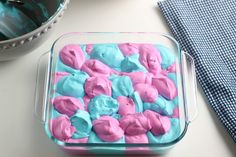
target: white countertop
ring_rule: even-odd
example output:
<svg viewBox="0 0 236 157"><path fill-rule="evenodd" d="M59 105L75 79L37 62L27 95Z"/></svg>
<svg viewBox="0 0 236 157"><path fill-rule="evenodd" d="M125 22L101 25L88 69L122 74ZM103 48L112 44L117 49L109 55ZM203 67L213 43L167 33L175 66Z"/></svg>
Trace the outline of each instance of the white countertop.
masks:
<svg viewBox="0 0 236 157"><path fill-rule="evenodd" d="M156 0L72 0L62 20L54 27L54 31L46 43L36 49L31 53L17 60L6 62L0 62L0 103L1 107L0 114L0 156L5 157L56 157L65 157L69 156L61 150L51 141L47 137L42 126L33 114L34 102L34 97L37 63L39 56L48 50L54 40L62 34L70 31L91 32L117 32L138 32L161 32L170 33L156 5ZM198 157L202 156L217 157L236 157L236 146L210 107L199 85L197 93L198 98L199 116L189 127L186 135L176 146L163 156L168 157Z"/></svg>

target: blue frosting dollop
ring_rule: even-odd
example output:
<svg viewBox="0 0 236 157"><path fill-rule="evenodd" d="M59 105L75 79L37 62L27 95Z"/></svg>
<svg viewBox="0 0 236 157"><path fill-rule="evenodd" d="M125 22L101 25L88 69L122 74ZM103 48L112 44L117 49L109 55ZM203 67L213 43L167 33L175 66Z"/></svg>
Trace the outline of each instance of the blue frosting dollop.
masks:
<svg viewBox="0 0 236 157"><path fill-rule="evenodd" d="M143 102L139 94L137 93L139 92L134 92L131 96L135 104L135 112L138 113L143 112Z"/></svg>
<svg viewBox="0 0 236 157"><path fill-rule="evenodd" d="M121 115L117 113L118 114L114 114L110 116L118 120L122 117Z"/></svg>
<svg viewBox="0 0 236 157"><path fill-rule="evenodd" d="M57 84L56 91L57 92L63 95L68 96L72 96L77 98L79 97L83 97L85 95L84 88L84 84L86 80L89 76L84 72L78 71L78 72L70 74L70 75L62 77L58 82Z"/></svg>
<svg viewBox="0 0 236 157"><path fill-rule="evenodd" d="M168 73L167 76L169 78L173 81L176 86L177 86L177 78L176 73Z"/></svg>
<svg viewBox="0 0 236 157"><path fill-rule="evenodd" d="M70 67L70 66L65 65L61 60L60 57L58 57L56 65L56 71L62 72L75 73L79 71L75 69Z"/></svg>
<svg viewBox="0 0 236 157"><path fill-rule="evenodd" d="M170 50L166 47L162 45L158 44L157 46L156 44L156 47L159 51L162 58L161 67L164 69L166 69L175 62L175 55L170 51L172 50Z"/></svg>
<svg viewBox="0 0 236 157"><path fill-rule="evenodd" d="M117 98L119 96L130 96L134 91L131 79L127 76L123 76L113 75L108 78L112 81L112 96L113 98Z"/></svg>
<svg viewBox="0 0 236 157"><path fill-rule="evenodd" d="M143 106L144 106L144 110L151 110L167 116L171 116L173 113L174 107L175 109L176 104L172 101L167 100L161 96L158 96L158 97L154 103L149 103L145 102Z"/></svg>
<svg viewBox="0 0 236 157"><path fill-rule="evenodd" d="M112 97L105 95L98 95L100 96L96 96L92 99L91 100L88 105L88 110L90 114L92 119L97 119L101 116L105 115L109 116L113 116L115 117L117 116L116 112L117 113L119 108L119 104L116 99L113 99Z"/></svg>
<svg viewBox="0 0 236 157"><path fill-rule="evenodd" d="M70 121L71 120L72 125L76 128L76 132L73 134L72 138L77 139L77 138L81 138L88 137L91 131L92 127L92 123L90 119L90 114L86 111L82 110L79 110L71 117Z"/></svg>
<svg viewBox="0 0 236 157"><path fill-rule="evenodd" d="M80 46L86 59L86 60L90 59L90 55L87 54L86 49L86 45L85 44L81 44Z"/></svg>
<svg viewBox="0 0 236 157"><path fill-rule="evenodd" d="M52 115L51 113L52 117L51 118L53 119L58 117L62 115L61 113L60 113L53 107L51 111Z"/></svg>
<svg viewBox="0 0 236 157"><path fill-rule="evenodd" d="M121 70L124 72L133 72L138 71L147 72L146 68L140 63L139 58L139 54L134 54L130 56L126 56L124 60L121 63Z"/></svg>
<svg viewBox="0 0 236 157"><path fill-rule="evenodd" d="M121 62L124 58L124 57L122 53L118 47L117 44L95 44L90 54L90 56L92 59L96 59L100 61L114 69L119 70L120 68Z"/></svg>

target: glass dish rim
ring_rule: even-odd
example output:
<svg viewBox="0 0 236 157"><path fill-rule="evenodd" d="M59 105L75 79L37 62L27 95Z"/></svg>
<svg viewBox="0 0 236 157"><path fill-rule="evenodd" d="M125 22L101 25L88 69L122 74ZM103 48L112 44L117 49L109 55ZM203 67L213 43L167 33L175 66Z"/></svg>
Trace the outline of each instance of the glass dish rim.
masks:
<svg viewBox="0 0 236 157"><path fill-rule="evenodd" d="M70 143L62 141L59 140L52 135L50 129L49 130L50 121L48 118L48 113L47 111L46 119L44 123L44 128L47 135L53 142L60 146L65 147L116 147L165 147L172 146L178 142L183 138L187 131L189 123L185 120L184 127L182 131L178 137L172 141L164 143L146 143L148 144L140 143L131 144L129 143ZM83 35L90 34L105 34L103 35L110 34L154 34L159 36L164 37L174 42L176 45L179 57L179 60L182 64L182 57L183 53L179 43L171 36L167 34L158 32L70 32L68 33L62 34L61 36L54 41L50 50L50 54L48 70L48 81L46 86L47 92L48 93L50 93L51 77L52 73L51 69L53 60L53 56L54 48L57 42L67 36ZM186 104L185 100L183 101L184 111L185 117L187 117ZM48 111L48 106L49 108L48 102L50 102L48 95L47 95L46 99L47 99L46 109L44 110ZM184 86L184 81L182 75L181 77L181 84L183 88ZM184 89L182 89L183 95L184 98L185 93Z"/></svg>

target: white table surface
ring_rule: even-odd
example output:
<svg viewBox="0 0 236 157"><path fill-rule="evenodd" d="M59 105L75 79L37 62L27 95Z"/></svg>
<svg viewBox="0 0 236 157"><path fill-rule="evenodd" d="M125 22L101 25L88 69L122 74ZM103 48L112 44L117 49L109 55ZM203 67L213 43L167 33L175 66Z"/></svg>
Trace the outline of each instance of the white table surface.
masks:
<svg viewBox="0 0 236 157"><path fill-rule="evenodd" d="M33 114L35 82L36 78L36 69L37 61L40 55L48 50L55 39L62 34L71 31L89 32L96 31L112 32L116 31L135 32L139 31L150 32L163 32L170 33L156 5L156 0L72 0L63 19L54 27L54 31L48 40L43 45L36 49L31 53L17 60L6 62L0 62L0 103L1 107L0 114L0 157L64 157L69 156L61 150L51 141L47 137L42 126L34 116ZM202 156L217 157L236 157L236 146L210 107L199 85L197 93L198 99L199 115L196 121L191 124L184 138L171 150L163 156L168 157L198 157Z"/></svg>

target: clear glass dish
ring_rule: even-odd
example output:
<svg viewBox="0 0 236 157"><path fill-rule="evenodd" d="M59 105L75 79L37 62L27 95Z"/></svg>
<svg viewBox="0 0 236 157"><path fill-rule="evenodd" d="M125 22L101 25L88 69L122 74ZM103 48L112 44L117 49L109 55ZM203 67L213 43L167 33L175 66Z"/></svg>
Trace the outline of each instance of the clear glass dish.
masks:
<svg viewBox="0 0 236 157"><path fill-rule="evenodd" d="M89 33L79 33L75 32L73 33L69 33L62 36L55 41L50 51L44 54L39 60L36 92L35 105L35 110L36 116L38 116L43 124L47 135L50 139L66 151L75 154L162 154L171 148L184 137L189 125L197 116L196 99L196 91L195 70L193 58L185 52L181 50L180 46L175 39L167 35L159 33L107 33L97 33L93 32ZM176 83L178 95L177 99L179 112L179 132L172 132L177 135L175 137L167 142L158 142L158 140L154 143L147 143L149 144L139 143L130 144L124 143L72 143L59 140L53 136L50 130L50 121L53 117L53 105L51 104L51 100L55 95L55 86L53 82L55 78L55 73L57 69L57 64L60 50L65 46L69 44L78 44L82 45L91 44L101 44L103 43L138 43L159 44L164 45L172 52L175 57L176 71Z"/></svg>

